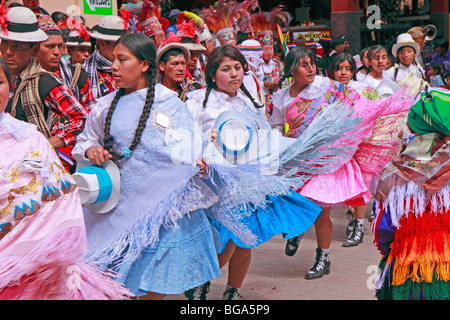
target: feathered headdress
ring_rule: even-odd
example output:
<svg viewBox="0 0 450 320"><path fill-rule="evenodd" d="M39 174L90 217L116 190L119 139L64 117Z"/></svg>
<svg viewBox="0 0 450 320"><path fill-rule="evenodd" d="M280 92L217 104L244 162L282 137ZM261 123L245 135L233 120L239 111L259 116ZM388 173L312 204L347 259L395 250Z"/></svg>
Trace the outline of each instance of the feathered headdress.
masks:
<svg viewBox="0 0 450 320"><path fill-rule="evenodd" d="M144 0L138 5L134 6L130 6L130 13L139 21L139 25L143 33L148 36L152 36L159 32L164 31L159 21L161 16L160 9L156 0Z"/></svg>
<svg viewBox="0 0 450 320"><path fill-rule="evenodd" d="M238 8L237 13L235 18L236 22L235 21L236 28L238 31L249 33L253 31L251 14L256 10L260 11L259 0L246 0L238 4Z"/></svg>
<svg viewBox="0 0 450 320"><path fill-rule="evenodd" d="M197 15L191 12L186 11L181 13L180 13L177 18L177 23L180 24L184 22L188 22L188 23L192 21L193 25L197 28L197 32L199 39L200 42L205 41L211 38L212 40L212 37L209 31L209 29L207 25L200 16Z"/></svg>
<svg viewBox="0 0 450 320"><path fill-rule="evenodd" d="M287 11L285 5L278 5L269 12L259 12L252 14L252 27L256 34L258 41L260 41L261 45L273 45L273 31L278 25L281 27L288 27L292 19L292 15Z"/></svg>
<svg viewBox="0 0 450 320"><path fill-rule="evenodd" d="M189 22L183 21L177 25L177 36L181 37L181 43L186 46L189 50L195 50L193 51L200 50L205 50L206 48L201 45L199 37L198 30L193 20L189 20Z"/></svg>
<svg viewBox="0 0 450 320"><path fill-rule="evenodd" d="M219 0L216 6L210 6L204 9L200 13L200 15L211 31L215 33L220 43L224 44L231 41L236 41L235 32L235 24L236 18L240 9L239 4L235 1L223 0Z"/></svg>
<svg viewBox="0 0 450 320"><path fill-rule="evenodd" d="M177 23L180 24L183 22L188 22L192 21L195 27L199 30L203 30L205 23L201 17L191 12L186 11L181 13L180 13L177 18Z"/></svg>

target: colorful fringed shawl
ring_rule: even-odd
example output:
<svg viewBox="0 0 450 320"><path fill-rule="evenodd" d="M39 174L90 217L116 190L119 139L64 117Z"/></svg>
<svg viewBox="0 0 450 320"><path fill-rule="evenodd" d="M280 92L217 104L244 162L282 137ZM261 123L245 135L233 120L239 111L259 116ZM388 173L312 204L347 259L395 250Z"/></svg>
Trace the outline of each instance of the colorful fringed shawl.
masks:
<svg viewBox="0 0 450 320"><path fill-rule="evenodd" d="M380 264L381 276L378 282L376 296L380 299L450 299L450 151L449 146L450 136L443 136L439 134L428 134L414 138L401 155L393 160L384 170L379 183L376 195L377 205L377 217L372 223L375 244L383 256Z"/></svg>
<svg viewBox="0 0 450 320"><path fill-rule="evenodd" d="M346 205L357 206L367 204L371 197L369 190L374 179L379 176L383 168L398 151L399 140L397 136L401 132L402 124L406 118L412 99L407 96L403 90L399 90L396 94L388 98L371 101L361 96L353 89L338 82L325 78L316 77L313 84L307 86L307 93L300 93L286 110L286 136L301 137L322 109L329 104L338 102L353 110L358 117L362 119L361 124L365 131L354 132L360 137L357 148L350 162L344 163L336 170L312 178L303 189L297 189L301 194L324 206L339 206ZM345 138L335 143L345 143ZM352 136L351 132L346 136ZM333 184L332 189L329 184Z"/></svg>
<svg viewBox="0 0 450 320"><path fill-rule="evenodd" d="M94 267L84 262L84 256L87 250L87 237L81 205L74 181L62 165L56 153L43 135L38 132L35 126L12 118L9 114L0 113L0 136L2 148L0 184L0 299L23 299L27 300L44 299L117 299L124 298L128 291L112 278L113 274L106 271L102 273Z"/></svg>

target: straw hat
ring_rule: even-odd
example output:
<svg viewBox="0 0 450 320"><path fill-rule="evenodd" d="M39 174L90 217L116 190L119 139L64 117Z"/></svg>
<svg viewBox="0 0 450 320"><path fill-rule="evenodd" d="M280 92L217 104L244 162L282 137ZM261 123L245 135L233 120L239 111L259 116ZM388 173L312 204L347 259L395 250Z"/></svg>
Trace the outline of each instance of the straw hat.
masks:
<svg viewBox="0 0 450 320"><path fill-rule="evenodd" d="M35 13L31 10L25 7L14 7L10 8L6 14L6 23L0 27L0 39L4 39L9 40L23 42L40 42L44 41L48 39L48 37L44 31L40 29Z"/></svg>
<svg viewBox="0 0 450 320"><path fill-rule="evenodd" d="M101 19L98 25L94 26L89 34L92 38L99 39L107 41L116 41L123 35L127 32L127 27L121 17L112 15L113 16L106 16Z"/></svg>
<svg viewBox="0 0 450 320"><path fill-rule="evenodd" d="M394 57L397 57L397 53L400 48L407 46L414 48L416 55L416 56L420 54L420 45L416 42L413 40L412 36L408 33L402 33L404 34L400 34L397 38L397 43L393 45L392 49L392 53Z"/></svg>
<svg viewBox="0 0 450 320"><path fill-rule="evenodd" d="M161 57L169 50L175 48L182 50L185 56L186 61L190 61L190 52L188 48L183 44L180 42L182 38L176 37L178 36L172 34L172 35L167 38L166 41L161 44L157 51L156 56L156 64L158 64L160 60Z"/></svg>

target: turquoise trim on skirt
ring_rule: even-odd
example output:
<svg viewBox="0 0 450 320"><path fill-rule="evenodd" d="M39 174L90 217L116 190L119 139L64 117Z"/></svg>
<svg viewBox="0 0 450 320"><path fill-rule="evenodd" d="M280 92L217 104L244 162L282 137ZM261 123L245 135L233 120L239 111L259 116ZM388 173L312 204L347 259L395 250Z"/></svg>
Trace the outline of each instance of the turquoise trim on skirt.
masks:
<svg viewBox="0 0 450 320"><path fill-rule="evenodd" d="M149 292L154 292L162 294L180 294L189 289L196 287L214 279L221 275L217 256L220 245L220 240L217 232L211 225L203 209L198 209L178 220L178 227L167 228L162 227L159 234L160 238L154 247L150 246L146 247L136 261L130 265L124 263L118 272L122 275L124 285L136 296L141 296Z"/></svg>
<svg viewBox="0 0 450 320"><path fill-rule="evenodd" d="M285 239L289 239L302 234L312 226L322 211L321 207L293 190L288 194L283 196L267 196L269 203L267 208L246 208L252 212L241 213L244 215L243 222L258 238L255 246L247 246L240 241L231 231L215 220L210 219L212 225L219 232L222 246L219 250L220 254L231 239L238 247L251 249L269 240L275 235L282 234Z"/></svg>

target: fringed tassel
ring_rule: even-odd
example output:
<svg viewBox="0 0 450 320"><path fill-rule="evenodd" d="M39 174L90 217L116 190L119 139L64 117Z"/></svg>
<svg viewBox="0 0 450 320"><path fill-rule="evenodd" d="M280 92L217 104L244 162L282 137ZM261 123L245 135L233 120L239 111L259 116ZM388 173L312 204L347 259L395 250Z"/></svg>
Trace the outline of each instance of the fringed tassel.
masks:
<svg viewBox="0 0 450 320"><path fill-rule="evenodd" d="M433 195L429 193L412 181L409 182L402 185L392 187L387 198L383 201L382 206L383 210L389 208L393 225L397 228L401 227L400 220L404 217L408 217L409 214L414 212L416 215L420 215L426 210L428 205L433 212L447 212L450 208L450 185L446 186Z"/></svg>
<svg viewBox="0 0 450 320"><path fill-rule="evenodd" d="M219 199L213 206L206 211L210 217L218 221L231 231L247 246L254 246L257 242L257 238L245 225L242 221L244 212L250 213L252 210L242 210L243 207L248 206L264 208L268 205L267 195L278 196L285 195L289 193L293 184L299 185L302 181L293 182L293 180L277 176L261 175L257 166L249 165L232 166L212 164L209 171L212 188L216 190L216 193Z"/></svg>
<svg viewBox="0 0 450 320"><path fill-rule="evenodd" d="M395 259L395 264L392 281L392 286L402 286L409 281L422 284L426 283L431 284L435 281L442 281L446 283L450 280L450 215L448 211L442 212L435 212L429 209L421 214L414 214L411 212L400 220L400 226L396 231L394 240L391 245L390 260Z"/></svg>
<svg viewBox="0 0 450 320"><path fill-rule="evenodd" d="M334 172L351 159L355 153L361 141L369 135L371 131L371 124L362 125L362 119L356 116L353 110L349 109L345 104L338 102L322 109L308 127L290 148L282 154L280 161L281 164L280 173L287 177L291 177L300 174L317 174Z"/></svg>

